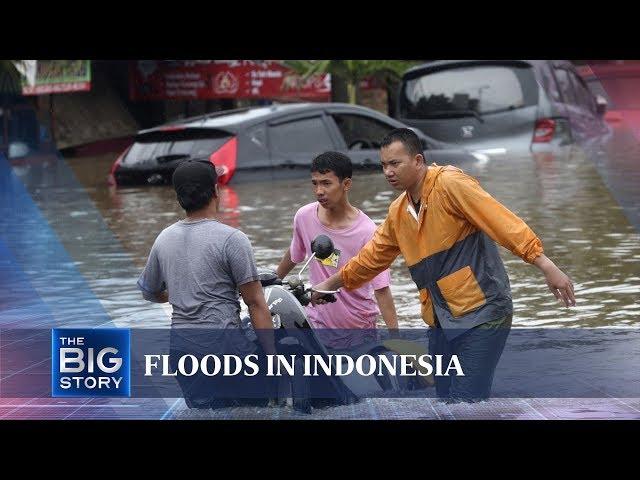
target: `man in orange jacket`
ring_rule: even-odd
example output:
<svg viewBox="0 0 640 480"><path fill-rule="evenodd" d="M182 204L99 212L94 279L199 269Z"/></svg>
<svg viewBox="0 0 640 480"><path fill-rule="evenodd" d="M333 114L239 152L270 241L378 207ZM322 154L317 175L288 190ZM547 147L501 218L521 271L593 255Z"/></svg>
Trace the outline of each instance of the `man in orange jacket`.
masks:
<svg viewBox="0 0 640 480"><path fill-rule="evenodd" d="M427 166L419 139L411 129L395 129L381 141L381 159L384 175L393 188L404 192L390 206L387 218L377 229L372 239L338 272L314 288L318 290L335 290L343 286L349 289L357 288L390 266L398 255L402 254L419 291L423 319L429 326L429 354L457 355L466 376L436 378L437 396L451 399L473 401L489 397L494 371L503 349L510 329L513 311L509 281L495 241L541 270L552 293L567 306L576 305L572 281L544 254L541 241L523 221L482 189L476 180L453 166ZM323 303L322 294L314 293L311 298L315 305Z"/></svg>

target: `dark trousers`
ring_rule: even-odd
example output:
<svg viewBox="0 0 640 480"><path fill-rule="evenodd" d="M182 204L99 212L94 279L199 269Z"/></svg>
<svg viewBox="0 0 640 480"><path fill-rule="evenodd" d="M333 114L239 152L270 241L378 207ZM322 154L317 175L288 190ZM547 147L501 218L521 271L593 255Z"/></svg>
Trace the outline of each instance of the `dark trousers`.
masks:
<svg viewBox="0 0 640 480"><path fill-rule="evenodd" d="M489 398L495 370L510 331L512 320L512 314L475 327L449 341L445 337L443 329L438 326L429 330L429 352L435 360L435 355L443 355L443 372L448 367L452 355L457 355L464 376L455 375L454 370L450 370L450 376L434 376L437 397L451 401L461 401L474 402Z"/></svg>
<svg viewBox="0 0 640 480"><path fill-rule="evenodd" d="M220 372L214 376L208 376L199 370L193 375L183 375L178 373L176 377L186 403L191 408L214 408L239 405L240 404L264 406L275 396L276 384L273 379L267 376L266 356L257 341L253 344L246 339L242 330L198 329L172 329L170 344L170 366L173 372L177 370L179 359L186 355L193 355L199 363L205 355L216 355L221 358L226 354L232 354L241 357L252 352L257 355L258 375L245 377L242 373L234 376L225 376ZM247 352L247 344L252 348Z"/></svg>

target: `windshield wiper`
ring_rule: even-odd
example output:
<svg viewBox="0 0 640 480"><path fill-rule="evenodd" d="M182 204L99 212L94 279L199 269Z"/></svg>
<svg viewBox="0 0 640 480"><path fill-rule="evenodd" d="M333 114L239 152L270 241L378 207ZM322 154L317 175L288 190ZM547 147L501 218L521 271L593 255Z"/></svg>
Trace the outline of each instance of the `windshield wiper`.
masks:
<svg viewBox="0 0 640 480"><path fill-rule="evenodd" d="M162 155L155 157L155 160L159 163L166 163L172 161L190 158L190 154L168 154L166 155Z"/></svg>
<svg viewBox="0 0 640 480"><path fill-rule="evenodd" d="M440 111L430 112L424 115L424 118L434 118L438 117L445 118L452 118L464 116L472 116L476 118L480 123L484 123L484 119L482 117L477 111L468 109L469 110L454 110L446 111L444 110Z"/></svg>

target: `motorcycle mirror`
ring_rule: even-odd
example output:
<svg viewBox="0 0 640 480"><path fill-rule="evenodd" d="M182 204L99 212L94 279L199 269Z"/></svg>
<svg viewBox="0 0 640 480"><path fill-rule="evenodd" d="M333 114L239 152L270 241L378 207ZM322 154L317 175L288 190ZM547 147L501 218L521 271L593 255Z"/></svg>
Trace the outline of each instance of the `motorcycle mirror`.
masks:
<svg viewBox="0 0 640 480"><path fill-rule="evenodd" d="M288 285L292 288L297 288L302 285L304 285L304 283L300 278L294 277L287 277L285 280Z"/></svg>
<svg viewBox="0 0 640 480"><path fill-rule="evenodd" d="M323 260L331 256L334 252L334 246L332 240L328 236L324 235L318 235L311 243L311 249L315 254L316 257Z"/></svg>

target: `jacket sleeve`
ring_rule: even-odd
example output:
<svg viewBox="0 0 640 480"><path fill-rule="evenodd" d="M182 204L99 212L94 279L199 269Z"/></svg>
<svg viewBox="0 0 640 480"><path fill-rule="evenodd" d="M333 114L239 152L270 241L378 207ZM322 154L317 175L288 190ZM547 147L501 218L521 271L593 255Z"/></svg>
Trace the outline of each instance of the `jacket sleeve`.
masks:
<svg viewBox="0 0 640 480"><path fill-rule="evenodd" d="M528 263L533 263L537 257L543 253L542 242L533 231L525 222L482 189L477 180L465 174L457 172L452 172L443 179L445 183L445 191L450 203L450 206L454 213L467 219L473 226L489 235L492 239Z"/></svg>
<svg viewBox="0 0 640 480"><path fill-rule="evenodd" d="M344 286L350 290L355 289L370 281L380 273L387 269L400 253L392 223L388 216L383 223L377 228L372 238L365 244L357 255L350 259L348 263L341 269L341 276Z"/></svg>

